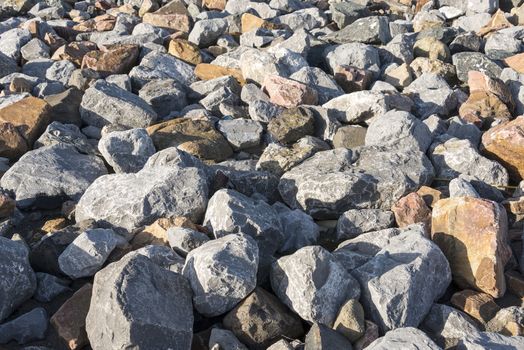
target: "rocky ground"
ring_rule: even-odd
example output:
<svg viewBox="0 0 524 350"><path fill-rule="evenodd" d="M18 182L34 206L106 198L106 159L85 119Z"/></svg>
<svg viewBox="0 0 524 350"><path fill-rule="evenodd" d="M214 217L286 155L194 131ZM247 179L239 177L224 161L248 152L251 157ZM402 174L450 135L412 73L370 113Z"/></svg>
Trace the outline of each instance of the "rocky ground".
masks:
<svg viewBox="0 0 524 350"><path fill-rule="evenodd" d="M1 0L0 17L0 350L91 349L333 350L524 349L524 0L262 0Z"/></svg>

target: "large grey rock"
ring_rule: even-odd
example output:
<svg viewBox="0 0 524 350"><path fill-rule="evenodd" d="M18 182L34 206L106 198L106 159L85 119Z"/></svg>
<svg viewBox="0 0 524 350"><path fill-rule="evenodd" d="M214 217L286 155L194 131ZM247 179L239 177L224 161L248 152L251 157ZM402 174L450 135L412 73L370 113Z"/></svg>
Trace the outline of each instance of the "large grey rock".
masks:
<svg viewBox="0 0 524 350"><path fill-rule="evenodd" d="M262 85L266 76L272 74L284 77L288 77L302 68L308 65L306 60L300 55L284 48L280 48L271 52L263 51L252 49L246 51L241 54L239 62L239 66L245 79L254 81Z"/></svg>
<svg viewBox="0 0 524 350"><path fill-rule="evenodd" d="M112 229L92 229L84 232L77 237L64 251L59 257L58 261L61 271L73 279L92 276L102 267L111 252L119 245L123 245L127 242L123 237L118 235Z"/></svg>
<svg viewBox="0 0 524 350"><path fill-rule="evenodd" d="M425 319L420 326L438 345L446 349L456 345L458 341L468 335L478 332L478 329L473 320L466 314L452 307L442 304L435 303L431 308Z"/></svg>
<svg viewBox="0 0 524 350"><path fill-rule="evenodd" d="M108 124L119 124L131 128L139 128L148 126L157 119L157 114L146 102L136 95L104 80L98 80L89 88L88 88L83 96L80 108L80 114L83 121L87 124L98 127L102 127Z"/></svg>
<svg viewBox="0 0 524 350"><path fill-rule="evenodd" d="M184 275L189 281L194 294L193 299L194 307L202 314L209 317L220 315L230 310L243 299L252 292L256 286L259 257L259 250L254 239L247 235L241 234L230 234L208 242L193 250L188 254L183 271Z"/></svg>
<svg viewBox="0 0 524 350"><path fill-rule="evenodd" d="M452 58L453 64L456 69L457 77L463 82L468 82L468 72L472 70L475 71L479 71L487 75L492 78L498 78L502 72L502 68L498 64L491 60L483 54L479 52L461 52L453 55Z"/></svg>
<svg viewBox="0 0 524 350"><path fill-rule="evenodd" d="M49 46L44 43L43 41L38 38L33 38L21 48L21 55L24 60L29 61L35 59L46 58L50 58L50 50Z"/></svg>
<svg viewBox="0 0 524 350"><path fill-rule="evenodd" d="M410 327L403 328L399 328L388 332L382 337L377 339L366 348L368 350L441 350L441 348L434 343L423 331Z"/></svg>
<svg viewBox="0 0 524 350"><path fill-rule="evenodd" d="M138 349L170 349L181 350L190 348L192 338L193 320L193 314L191 298L192 294L188 281L181 275L161 268L143 255L129 255L114 263L109 265L95 275L91 301L86 321L86 330L92 350L133 348Z"/></svg>
<svg viewBox="0 0 524 350"><path fill-rule="evenodd" d="M223 189L218 191L211 197L205 214L204 223L213 233L218 239L232 233L242 233L250 236L256 240L260 253L260 259L261 265L267 267L271 261L271 257L282 245L285 239L280 220L276 212L269 204L264 201L248 197L234 190Z"/></svg>
<svg viewBox="0 0 524 350"><path fill-rule="evenodd" d="M241 119L223 120L218 121L218 129L233 147L234 149L239 150L258 146L260 144L262 135L264 129L260 123L254 120L239 118Z"/></svg>
<svg viewBox="0 0 524 350"><path fill-rule="evenodd" d="M322 324L314 323L307 335L305 339L305 345L304 349L310 350L323 349L343 349L350 350L352 349L351 342L344 336L340 333Z"/></svg>
<svg viewBox="0 0 524 350"><path fill-rule="evenodd" d="M293 252L303 247L316 244L319 237L319 227L309 215L298 209L292 210L282 203L278 202L272 205L274 207L280 220L284 235L284 242L278 251L284 254Z"/></svg>
<svg viewBox="0 0 524 350"><path fill-rule="evenodd" d="M391 40L391 36L389 26L389 19L385 16L370 16L366 17L360 18L338 31L326 36L326 39L338 43L358 42L366 44L386 44Z"/></svg>
<svg viewBox="0 0 524 350"><path fill-rule="evenodd" d="M72 74L75 69L75 65L71 62L67 60L61 60L54 63L47 69L46 74L46 79L50 81L56 81L61 83L66 86Z"/></svg>
<svg viewBox="0 0 524 350"><path fill-rule="evenodd" d="M285 15L280 16L274 19L275 23L285 24L289 26L293 31L297 29L302 28L309 30L319 27L324 27L327 23L327 19L323 11L321 12L317 7L310 7L312 8L301 9Z"/></svg>
<svg viewBox="0 0 524 350"><path fill-rule="evenodd" d="M429 73L424 73L403 90L404 92L410 94L415 104L414 109L414 114L418 116L419 118L424 119L433 114L437 114L443 116L448 116L450 112L454 110L457 105L456 98L453 89L451 89L445 79L435 74Z"/></svg>
<svg viewBox="0 0 524 350"><path fill-rule="evenodd" d="M332 73L336 68L337 66L344 65L353 66L357 68L368 70L372 72L377 76L380 70L380 64L381 66L378 50L373 46L360 43L349 43L340 45L327 47L324 53L325 61Z"/></svg>
<svg viewBox="0 0 524 350"><path fill-rule="evenodd" d="M225 33L228 27L228 20L221 18L214 19L209 19L197 21L189 34L188 40L193 43L201 47L207 47L215 43L220 36Z"/></svg>
<svg viewBox="0 0 524 350"><path fill-rule="evenodd" d="M28 249L23 243L10 240L0 236L0 274L2 277L0 280L0 323L4 320L16 309L24 302L32 296L36 288L36 277L29 263L28 254Z"/></svg>
<svg viewBox="0 0 524 350"><path fill-rule="evenodd" d="M89 219L101 220L117 227L132 230L141 226L149 224L161 217L186 216L195 222L200 220L207 204L208 189L206 176L201 170L192 167L184 168L164 166L156 166L154 167L147 167L135 174L114 174L101 177L91 185L80 199L76 208L76 217L77 221Z"/></svg>
<svg viewBox="0 0 524 350"><path fill-rule="evenodd" d="M365 264L352 271L353 276L357 278L362 288L362 296L361 300L367 315L385 331L402 327L417 327L428 313L434 302L442 296L451 282L451 271L447 259L438 247L432 242L424 237L424 232L421 226L392 238L387 245Z"/></svg>
<svg viewBox="0 0 524 350"><path fill-rule="evenodd" d="M32 37L30 32L26 29L17 28L13 28L2 33L0 33L0 41L3 45L0 45L0 53L1 53L18 62L21 56L20 51L25 44L30 41Z"/></svg>
<svg viewBox="0 0 524 350"><path fill-rule="evenodd" d="M51 301L57 296L61 294L71 290L68 286L69 281L59 278L53 275L41 272L36 272L37 284L37 288L34 294L33 298L38 301L46 303Z"/></svg>
<svg viewBox="0 0 524 350"><path fill-rule="evenodd" d="M183 257L175 253L171 248L167 246L155 245L147 245L147 246L137 249L128 254L129 256L134 255L142 255L148 258L154 263L160 267L176 273L181 274L185 263L185 261Z"/></svg>
<svg viewBox="0 0 524 350"><path fill-rule="evenodd" d="M16 341L19 344L24 344L28 342L44 339L45 337L48 326L48 318L47 313L43 307L38 307L20 316L15 319L0 325L0 344L5 344L12 340Z"/></svg>
<svg viewBox="0 0 524 350"><path fill-rule="evenodd" d="M1 52L0 53L0 78L2 78L11 74L19 71L19 69L20 69L15 60Z"/></svg>
<svg viewBox="0 0 524 350"><path fill-rule="evenodd" d="M184 257L191 251L197 248L210 240L208 236L204 233L187 228L181 227L172 227L167 230L167 236L169 244L174 251Z"/></svg>
<svg viewBox="0 0 524 350"><path fill-rule="evenodd" d="M435 168L436 176L438 178L450 180L462 174L473 176L478 179L489 184L503 186L507 185L509 180L507 171L503 166L496 162L483 157L471 143L469 140L460 140L456 138L449 138L443 142L432 145L430 153L430 158Z"/></svg>
<svg viewBox="0 0 524 350"><path fill-rule="evenodd" d="M330 328L333 324L340 308L344 302L351 298L358 299L360 295L360 288L357 282L335 258L331 253L319 246L309 246L297 250L294 254L282 257L273 263L271 273L271 286L280 300L306 321L323 324Z"/></svg>
<svg viewBox="0 0 524 350"><path fill-rule="evenodd" d="M209 349L215 349L218 344L219 349L238 350L249 350L246 346L242 344L232 332L228 330L217 328L213 328L210 335L209 340Z"/></svg>
<svg viewBox="0 0 524 350"><path fill-rule="evenodd" d="M56 144L68 144L73 146L81 153L88 154L92 154L95 152L95 148L90 144L87 138L75 124L64 124L55 121L48 125L45 131L34 144L34 148L49 146Z"/></svg>
<svg viewBox="0 0 524 350"><path fill-rule="evenodd" d="M398 111L390 111L379 117L373 119L368 128L366 133L365 140L365 145L387 145L392 148L407 149L417 149L425 153L432 141L431 133L426 125L408 112Z"/></svg>
<svg viewBox="0 0 524 350"><path fill-rule="evenodd" d="M333 78L326 73L322 69L315 67L311 67L304 67L290 76L291 79L304 83L316 91L318 95L318 103L323 104L336 97L343 95L344 91L337 85Z"/></svg>
<svg viewBox="0 0 524 350"><path fill-rule="evenodd" d="M354 238L363 233L385 229L392 226L394 222L394 217L393 212L376 209L352 209L343 213L339 218L337 224L337 239L349 239Z"/></svg>
<svg viewBox="0 0 524 350"><path fill-rule="evenodd" d="M187 104L186 94L183 87L180 83L173 79L160 79L156 80L153 80L144 85L139 92L139 97L151 105L157 114L161 117L166 117L172 112L181 110L188 105Z"/></svg>
<svg viewBox="0 0 524 350"><path fill-rule="evenodd" d="M460 350L483 350L487 349L498 350L519 350L523 349L524 337L520 336L507 336L496 333L488 332L479 332L477 333L469 334L459 341L455 349Z"/></svg>
<svg viewBox="0 0 524 350"><path fill-rule="evenodd" d="M70 199L78 200L94 180L108 172L103 163L98 157L79 153L74 146L65 144L57 144L37 149L26 153L4 174L0 181L1 187L14 193L19 207L24 208L35 206L43 208L55 208L61 205L63 201Z"/></svg>
<svg viewBox="0 0 524 350"><path fill-rule="evenodd" d="M143 168L147 161L155 152L155 148L152 140L145 129L138 128L129 130L110 132L102 136L98 144L98 148L103 157L116 173L132 173L137 172Z"/></svg>
<svg viewBox="0 0 524 350"><path fill-rule="evenodd" d="M290 207L294 209L299 208L315 218L338 218L341 214L350 209L390 209L393 203L408 193L415 191L422 185L427 184L433 179L433 169L428 159L420 151L397 151L376 147L365 147L356 152L341 148L333 150L319 152L299 165L284 174L280 179L279 190L283 198Z"/></svg>

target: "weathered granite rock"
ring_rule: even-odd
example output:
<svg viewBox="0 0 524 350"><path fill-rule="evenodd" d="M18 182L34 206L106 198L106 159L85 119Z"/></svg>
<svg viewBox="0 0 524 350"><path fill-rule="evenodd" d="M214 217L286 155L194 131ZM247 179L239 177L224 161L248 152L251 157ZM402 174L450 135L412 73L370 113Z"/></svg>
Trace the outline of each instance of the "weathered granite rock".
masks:
<svg viewBox="0 0 524 350"><path fill-rule="evenodd" d="M232 120L220 120L218 123L218 130L224 135L228 142L232 145L234 149L239 150L258 146L261 141L263 130L262 125L257 121L245 119L234 119Z"/></svg>
<svg viewBox="0 0 524 350"><path fill-rule="evenodd" d="M450 112L454 110L457 104L456 98L454 92L450 87L444 78L434 74L424 73L409 85L403 92L410 94L415 104L414 109L414 114L418 116L419 118L424 119L433 114L438 114L446 117Z"/></svg>
<svg viewBox="0 0 524 350"><path fill-rule="evenodd" d="M177 253L184 257L191 251L197 248L210 240L208 236L204 233L189 228L179 227L172 227L167 230L167 238L169 242L170 247Z"/></svg>
<svg viewBox="0 0 524 350"><path fill-rule="evenodd" d="M159 116L164 117L175 111L179 111L186 107L187 103L186 95L184 87L179 83L172 79L163 79L161 80L153 80L144 85L140 90L138 95L145 101L150 104Z"/></svg>
<svg viewBox="0 0 524 350"><path fill-rule="evenodd" d="M380 57L377 49L373 46L360 43L349 43L336 46L328 47L325 50L325 61L333 73L337 66L344 65L352 66L360 69L372 71L375 76L377 76L380 69Z"/></svg>
<svg viewBox="0 0 524 350"><path fill-rule="evenodd" d="M488 332L479 332L477 333L470 334L463 338L465 339L460 340L456 348L458 350L469 350L494 349L501 348L499 349L518 350L521 348L524 341L524 337L518 336L511 337L502 335L496 333Z"/></svg>
<svg viewBox="0 0 524 350"><path fill-rule="evenodd" d="M339 333L333 330L329 327L322 324L314 323L307 335L305 339L305 344L304 349L352 349L351 344L348 339Z"/></svg>
<svg viewBox="0 0 524 350"><path fill-rule="evenodd" d="M493 78L497 78L500 74L502 72L502 68L493 61L488 58L483 54L479 52L461 52L453 55L452 58L453 64L456 68L457 72L457 76L461 81L466 82L468 79L468 71L480 71Z"/></svg>
<svg viewBox="0 0 524 350"><path fill-rule="evenodd" d="M207 47L215 43L220 36L225 33L228 28L228 20L221 18L217 18L213 19L209 19L197 21L189 34L188 39L191 42L201 47Z"/></svg>
<svg viewBox="0 0 524 350"><path fill-rule="evenodd" d="M0 282L0 294L3 298L0 298L0 320L3 321L17 308L25 301L32 296L36 288L36 277L29 263L28 254L28 250L24 244L20 242L12 241L4 237L0 237L0 273L3 277Z"/></svg>
<svg viewBox="0 0 524 350"><path fill-rule="evenodd" d="M165 348L184 349L190 347L192 337L193 317L191 298L192 293L188 281L181 275L163 269L142 255L132 255L108 266L96 274L93 287L91 302L86 320L86 329L91 347L97 349L129 347L146 348Z"/></svg>
<svg viewBox="0 0 524 350"><path fill-rule="evenodd" d="M386 333L383 337L379 338L369 345L366 349L373 350L416 350L414 349L423 350L440 350L441 348L434 343L423 331L412 327L404 327L392 330Z"/></svg>
<svg viewBox="0 0 524 350"><path fill-rule="evenodd" d="M271 274L271 285L279 299L305 320L315 323L317 322L332 327L341 306L348 299L357 299L360 295L360 288L357 282L329 252L320 246L308 246L300 249L291 255L282 257L273 263Z"/></svg>
<svg viewBox="0 0 524 350"><path fill-rule="evenodd" d="M468 197L456 197L458 198L443 199L436 203L432 216L432 239L442 250L449 261L455 282L463 288L474 288L496 297L504 296L505 290L504 268L512 253L507 242L508 227L506 213L497 203L487 200Z"/></svg>
<svg viewBox="0 0 524 350"><path fill-rule="evenodd" d="M337 224L337 238L341 240L354 238L363 233L385 229L391 227L394 222L394 212L377 209L350 209L342 214L339 218Z"/></svg>
<svg viewBox="0 0 524 350"><path fill-rule="evenodd" d="M307 135L311 135L314 130L314 118L312 114L308 109L300 108L290 108L284 111L270 121L268 125L268 131L273 138L277 141L286 144L292 143Z"/></svg>
<svg viewBox="0 0 524 350"><path fill-rule="evenodd" d="M305 246L314 245L317 241L319 237L319 227L309 215L298 209L292 210L285 205L279 202L272 205L279 217L285 238L283 243L279 250L280 253L291 253Z"/></svg>
<svg viewBox="0 0 524 350"><path fill-rule="evenodd" d="M194 294L193 301L195 308L202 314L209 317L221 315L235 307L239 302L252 292L256 285L259 256L259 250L254 239L247 235L241 234L230 234L203 244L189 253L182 273L189 281Z"/></svg>
<svg viewBox="0 0 524 350"><path fill-rule="evenodd" d="M15 319L0 325L0 344L5 344L12 340L16 341L19 344L24 344L33 341L44 339L48 326L48 319L47 312L42 307L38 307L20 316Z"/></svg>

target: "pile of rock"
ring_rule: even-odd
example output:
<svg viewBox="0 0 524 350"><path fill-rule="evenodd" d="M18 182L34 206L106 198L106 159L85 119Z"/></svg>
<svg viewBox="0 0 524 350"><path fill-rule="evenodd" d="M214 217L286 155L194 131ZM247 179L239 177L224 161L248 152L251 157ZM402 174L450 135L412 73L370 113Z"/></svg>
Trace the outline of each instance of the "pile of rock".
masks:
<svg viewBox="0 0 524 350"><path fill-rule="evenodd" d="M81 0L5 0L0 3L0 349L209 349L216 350L271 349L524 349L524 0Z"/></svg>

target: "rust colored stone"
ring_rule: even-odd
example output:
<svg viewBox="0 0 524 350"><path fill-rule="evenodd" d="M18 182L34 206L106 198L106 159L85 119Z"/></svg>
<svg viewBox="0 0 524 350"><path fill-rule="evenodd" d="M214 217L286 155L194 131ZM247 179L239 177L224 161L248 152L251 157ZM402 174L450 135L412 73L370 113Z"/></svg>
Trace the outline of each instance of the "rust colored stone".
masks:
<svg viewBox="0 0 524 350"><path fill-rule="evenodd" d="M493 298L488 294L471 290L464 290L453 294L451 300L451 304L469 315L484 325L496 315L500 308L495 302Z"/></svg>
<svg viewBox="0 0 524 350"><path fill-rule="evenodd" d="M417 223L422 223L426 230L428 237L431 225L431 211L426 204L422 197L417 192L412 192L395 203L391 209L394 213L396 222L400 228L408 226Z"/></svg>
<svg viewBox="0 0 524 350"><path fill-rule="evenodd" d="M123 74L128 73L131 68L135 65L139 54L139 49L138 45L126 44L122 44L109 47L106 51L91 51L85 55L82 61L82 69L87 68L98 72L103 76L114 74Z"/></svg>
<svg viewBox="0 0 524 350"><path fill-rule="evenodd" d="M509 57L504 60L504 63L511 68L519 73L524 73L524 53L520 53Z"/></svg>
<svg viewBox="0 0 524 350"><path fill-rule="evenodd" d="M49 122L49 105L44 100L34 97L28 97L0 109L0 123L10 123L16 128L18 132L27 142L28 146L32 146L34 142L45 130Z"/></svg>
<svg viewBox="0 0 524 350"><path fill-rule="evenodd" d="M427 206L431 208L441 199L444 198L442 192L436 189L432 188L428 186L422 186L417 192L419 196L423 199Z"/></svg>
<svg viewBox="0 0 524 350"><path fill-rule="evenodd" d="M342 89L347 93L364 90L366 89L370 83L372 78L372 74L365 70L350 66L342 65L336 67L334 71L334 76L335 80Z"/></svg>
<svg viewBox="0 0 524 350"><path fill-rule="evenodd" d="M73 63L79 68L82 63L83 57L88 53L98 49L95 43L87 41L82 41L80 42L72 42L57 49L53 55L51 59L58 60L67 60Z"/></svg>
<svg viewBox="0 0 524 350"><path fill-rule="evenodd" d="M241 29L242 33L246 33L259 28L267 29L272 30L278 27L274 24L256 16L252 14L248 13L244 13L241 18Z"/></svg>
<svg viewBox="0 0 524 350"><path fill-rule="evenodd" d="M224 76L232 76L238 81L240 85L244 85L246 82L240 69L230 68L220 66L212 64L200 63L195 68L194 72L197 77L202 80L209 80Z"/></svg>
<svg viewBox="0 0 524 350"><path fill-rule="evenodd" d="M318 100L317 92L309 87L305 84L289 79L274 75L267 75L264 80L263 87L270 97L271 102L281 106L289 108L301 105L313 105L317 104Z"/></svg>
<svg viewBox="0 0 524 350"><path fill-rule="evenodd" d="M189 33L191 29L191 19L183 1L179 0L173 0L156 11L151 13L144 14L143 19L143 23L147 23L159 27L176 30Z"/></svg>

